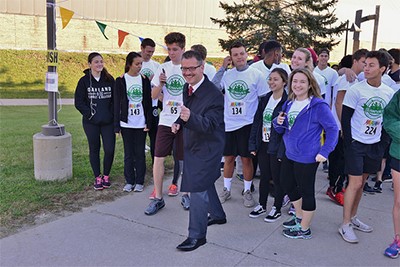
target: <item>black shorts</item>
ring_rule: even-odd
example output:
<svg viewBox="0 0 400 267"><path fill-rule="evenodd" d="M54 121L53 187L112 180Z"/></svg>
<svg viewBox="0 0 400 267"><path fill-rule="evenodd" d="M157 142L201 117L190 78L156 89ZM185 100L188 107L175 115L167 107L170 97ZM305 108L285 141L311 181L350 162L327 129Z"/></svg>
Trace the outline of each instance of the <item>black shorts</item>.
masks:
<svg viewBox="0 0 400 267"><path fill-rule="evenodd" d="M225 139L224 156L238 156L238 155L242 157L251 157L251 155L248 149L248 144L252 125L250 124L231 132L225 132Z"/></svg>
<svg viewBox="0 0 400 267"><path fill-rule="evenodd" d="M392 169L398 172L400 172L400 160L394 157L391 157L390 166Z"/></svg>
<svg viewBox="0 0 400 267"><path fill-rule="evenodd" d="M353 140L350 147L345 148L345 174L356 176L360 176L364 173L372 174L380 171L381 167L381 163L383 156L384 152L384 148L379 143L371 144L366 144Z"/></svg>
<svg viewBox="0 0 400 267"><path fill-rule="evenodd" d="M175 153L176 151L175 157L179 160L183 160L183 133L182 129L178 131L179 132L175 134L171 132L171 127L168 127L163 125L159 125L157 131L155 147L155 157L165 157L172 154L171 153L173 148L173 145L175 140L176 149Z"/></svg>

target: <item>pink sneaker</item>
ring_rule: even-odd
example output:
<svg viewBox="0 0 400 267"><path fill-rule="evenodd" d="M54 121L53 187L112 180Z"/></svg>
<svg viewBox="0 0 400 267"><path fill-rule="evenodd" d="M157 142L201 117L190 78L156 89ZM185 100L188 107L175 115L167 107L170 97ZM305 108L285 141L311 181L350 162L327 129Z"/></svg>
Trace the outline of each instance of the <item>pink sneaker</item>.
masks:
<svg viewBox="0 0 400 267"><path fill-rule="evenodd" d="M111 185L109 178L109 176L103 176L102 180L102 184L103 188L109 188Z"/></svg>
<svg viewBox="0 0 400 267"><path fill-rule="evenodd" d="M97 177L96 178L94 184L94 190L103 190L103 186L102 181L103 181L101 175Z"/></svg>
<svg viewBox="0 0 400 267"><path fill-rule="evenodd" d="M153 200L153 198L154 200L156 196L155 187L149 197L149 199Z"/></svg>
<svg viewBox="0 0 400 267"><path fill-rule="evenodd" d="M177 196L178 194L178 186L174 184L171 184L169 187L168 192L168 196Z"/></svg>

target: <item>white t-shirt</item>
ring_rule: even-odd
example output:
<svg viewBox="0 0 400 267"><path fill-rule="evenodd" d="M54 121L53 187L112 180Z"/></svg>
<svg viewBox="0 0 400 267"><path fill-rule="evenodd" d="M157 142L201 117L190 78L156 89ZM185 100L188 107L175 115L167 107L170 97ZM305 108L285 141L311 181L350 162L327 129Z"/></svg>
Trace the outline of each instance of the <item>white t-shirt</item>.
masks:
<svg viewBox="0 0 400 267"><path fill-rule="evenodd" d="M327 88L327 85L325 84L325 80L323 76L321 76L317 71L316 73L315 68L313 72L314 77L316 80L320 88L321 93L320 91L321 96L325 94L326 97Z"/></svg>
<svg viewBox="0 0 400 267"><path fill-rule="evenodd" d="M281 98L275 100L271 94L271 96L263 112L263 116L262 137L262 141L265 142L269 142L271 130L271 125L273 112L276 107L281 100Z"/></svg>
<svg viewBox="0 0 400 267"><path fill-rule="evenodd" d="M351 120L351 131L353 139L365 144L373 144L379 142L381 137L383 114L384 109L394 94L394 91L389 87L383 83L378 87L373 87L367 83L367 79L358 83L349 88L344 98L343 104L355 110Z"/></svg>
<svg viewBox="0 0 400 267"><path fill-rule="evenodd" d="M340 120L337 115L335 103L336 103L337 95L339 91L346 91L353 85L359 82L358 81L357 79L351 83L348 82L345 75L341 75L336 81L333 87L332 102L331 110L334 118L336 122L339 129L341 129L341 124Z"/></svg>
<svg viewBox="0 0 400 267"><path fill-rule="evenodd" d="M306 106L310 104L311 100L310 98L306 98L306 99L300 101L296 100L294 100L289 110L287 116L288 116L289 130L292 127L298 115Z"/></svg>
<svg viewBox="0 0 400 267"><path fill-rule="evenodd" d="M151 79L158 68L159 68L160 65L161 64L151 59L147 62L144 62L143 60L142 67L140 73L146 76L150 79ZM158 101L157 99L153 100L155 99L152 100L152 105L157 107Z"/></svg>
<svg viewBox="0 0 400 267"><path fill-rule="evenodd" d="M261 72L254 68L249 67L243 71L239 71L235 68L229 70L225 72L221 80L221 86L225 91L224 101L225 101L224 117L225 125L225 131L228 132L234 131L246 125L252 124L255 112L256 112L258 104L258 97L268 94L266 81Z"/></svg>
<svg viewBox="0 0 400 267"><path fill-rule="evenodd" d="M204 72L203 72L207 77L211 82L214 77L216 73L216 68L212 65L206 62L205 63L204 68Z"/></svg>
<svg viewBox="0 0 400 267"><path fill-rule="evenodd" d="M143 93L142 80L141 75L131 76L125 72L124 76L126 83L128 102L129 100L128 117L128 122L126 123L120 120L120 126L126 128L137 128L135 129L145 128L145 119L143 105L142 106Z"/></svg>
<svg viewBox="0 0 400 267"><path fill-rule="evenodd" d="M160 66L155 73L151 83L155 86L159 86L159 76L162 72L163 68L167 77L166 84L162 87L163 99L163 109L160 114L159 126L160 125L171 127L176 120L179 116L183 102L182 94L184 85L186 81L182 76L181 65L175 65L170 61L160 65Z"/></svg>
<svg viewBox="0 0 400 267"><path fill-rule="evenodd" d="M396 92L399 88L398 84L396 84L396 83L389 75L385 73L382 77L382 83L383 83L391 88ZM361 72L357 77L359 81L361 81L365 80L365 76L364 72Z"/></svg>
<svg viewBox="0 0 400 267"><path fill-rule="evenodd" d="M281 68L285 70L287 72L288 76L290 75L291 71L288 65L284 63L276 64L274 63L271 67L270 69L266 67L263 60L260 60L250 65L250 67L255 68L261 72L266 79L266 81L268 81L271 71L276 68ZM268 83L267 84L267 91L271 91L270 90Z"/></svg>
<svg viewBox="0 0 400 267"><path fill-rule="evenodd" d="M325 100L330 106L334 105L332 99L333 90L332 89L335 83L339 76L337 72L333 69L329 67L326 68L322 70L317 66L314 70L314 72L316 72L321 75L324 79L326 88Z"/></svg>

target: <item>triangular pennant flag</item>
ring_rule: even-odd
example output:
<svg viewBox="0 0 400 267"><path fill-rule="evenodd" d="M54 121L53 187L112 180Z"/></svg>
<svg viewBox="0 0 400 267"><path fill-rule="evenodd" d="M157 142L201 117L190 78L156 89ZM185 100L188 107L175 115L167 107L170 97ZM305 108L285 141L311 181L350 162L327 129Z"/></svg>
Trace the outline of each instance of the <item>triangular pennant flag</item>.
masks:
<svg viewBox="0 0 400 267"><path fill-rule="evenodd" d="M68 24L72 17L73 17L74 13L73 11L66 9L62 7L60 7L60 13L62 21L62 29L64 29Z"/></svg>
<svg viewBox="0 0 400 267"><path fill-rule="evenodd" d="M141 37L138 37L141 43L143 40L145 39Z"/></svg>
<svg viewBox="0 0 400 267"><path fill-rule="evenodd" d="M121 30L118 30L118 45L120 48L125 38L129 33Z"/></svg>
<svg viewBox="0 0 400 267"><path fill-rule="evenodd" d="M105 33L105 27L106 29L107 25L99 22L97 20L96 22L104 37L108 40L108 38L105 34L104 31Z"/></svg>

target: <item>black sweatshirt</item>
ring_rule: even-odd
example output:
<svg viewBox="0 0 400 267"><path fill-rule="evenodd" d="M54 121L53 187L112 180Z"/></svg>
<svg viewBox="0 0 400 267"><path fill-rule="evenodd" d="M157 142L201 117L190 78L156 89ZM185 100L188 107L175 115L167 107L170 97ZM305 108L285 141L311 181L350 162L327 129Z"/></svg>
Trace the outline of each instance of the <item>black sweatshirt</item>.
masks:
<svg viewBox="0 0 400 267"><path fill-rule="evenodd" d="M102 71L100 79L98 82L89 72L89 68L84 71L85 75L78 82L75 92L75 107L83 116L83 122L101 125L112 124L114 115L113 98L115 83L113 78L109 79Z"/></svg>

